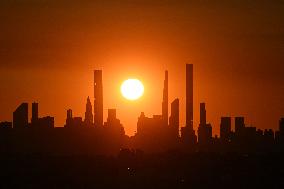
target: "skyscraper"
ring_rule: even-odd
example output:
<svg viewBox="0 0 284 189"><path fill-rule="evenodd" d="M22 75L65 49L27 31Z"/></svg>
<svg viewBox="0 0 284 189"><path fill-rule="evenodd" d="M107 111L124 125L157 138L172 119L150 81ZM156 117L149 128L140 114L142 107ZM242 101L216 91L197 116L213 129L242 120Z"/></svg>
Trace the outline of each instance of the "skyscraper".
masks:
<svg viewBox="0 0 284 189"><path fill-rule="evenodd" d="M186 64L186 126L182 128L181 129L181 139L183 142L184 143L190 145L196 144L197 140L197 138L193 129L193 64Z"/></svg>
<svg viewBox="0 0 284 189"><path fill-rule="evenodd" d="M200 123L198 129L198 143L202 145L207 145L211 143L212 135L212 128L211 124L207 124L206 117L206 112L205 103L200 103Z"/></svg>
<svg viewBox="0 0 284 189"><path fill-rule="evenodd" d="M72 111L71 109L68 109L67 112L66 125L65 126L69 127L73 124L72 123L73 118Z"/></svg>
<svg viewBox="0 0 284 189"><path fill-rule="evenodd" d="M205 103L200 103L200 125L206 125L207 121L206 123L206 112Z"/></svg>
<svg viewBox="0 0 284 189"><path fill-rule="evenodd" d="M103 92L102 75L102 70L95 70L94 73L94 122L95 126L103 126Z"/></svg>
<svg viewBox="0 0 284 189"><path fill-rule="evenodd" d="M179 137L179 100L177 97L171 104L171 115L169 119L169 124L174 130L174 135L177 137Z"/></svg>
<svg viewBox="0 0 284 189"><path fill-rule="evenodd" d="M231 130L231 117L221 117L220 132L220 137L221 141L226 142L228 142L230 138Z"/></svg>
<svg viewBox="0 0 284 189"><path fill-rule="evenodd" d="M116 109L108 109L108 116L107 120L110 121L118 119L116 117Z"/></svg>
<svg viewBox="0 0 284 189"><path fill-rule="evenodd" d="M13 128L24 128L28 126L28 103L22 103L13 113Z"/></svg>
<svg viewBox="0 0 284 189"><path fill-rule="evenodd" d="M85 121L84 119L85 124L89 126L93 124L93 119L92 106L91 102L89 97L88 96L86 106L85 117Z"/></svg>
<svg viewBox="0 0 284 189"><path fill-rule="evenodd" d="M38 103L34 102L33 104L32 102L32 113L31 124L34 125L35 125L38 120Z"/></svg>
<svg viewBox="0 0 284 189"><path fill-rule="evenodd" d="M244 118L245 117L235 117L235 133L238 135L242 132L245 127Z"/></svg>
<svg viewBox="0 0 284 189"><path fill-rule="evenodd" d="M284 118L281 118L279 121L279 130L280 134L284 137Z"/></svg>
<svg viewBox="0 0 284 189"><path fill-rule="evenodd" d="M168 72L166 69L165 74L164 84L163 93L163 97L162 108L162 112L163 122L164 126L168 126Z"/></svg>
<svg viewBox="0 0 284 189"><path fill-rule="evenodd" d="M188 128L189 126L192 131L193 129L193 64L186 64L186 125Z"/></svg>

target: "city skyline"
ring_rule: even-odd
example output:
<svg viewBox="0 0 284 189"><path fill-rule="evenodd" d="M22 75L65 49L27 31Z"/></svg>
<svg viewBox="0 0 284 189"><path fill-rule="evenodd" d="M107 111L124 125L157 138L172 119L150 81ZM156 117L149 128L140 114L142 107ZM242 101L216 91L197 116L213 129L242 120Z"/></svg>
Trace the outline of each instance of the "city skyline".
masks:
<svg viewBox="0 0 284 189"><path fill-rule="evenodd" d="M162 123L155 123L164 127L168 126L176 128L175 131L177 137L180 137L183 142L187 141L193 145L198 142L205 143L202 141L209 141L215 137L212 131L213 126L209 123L207 123L207 115L205 106L206 102L200 102L199 111L199 124L196 130L195 129L193 121L193 114L194 110L193 105L194 100L193 95L194 68L193 64L186 64L185 74L186 76L186 111L186 122L184 126L180 123L179 111L180 113L179 99L178 97L169 103L168 94L170 90L168 86L169 78L168 69L164 73L163 91L160 115L157 113L153 115L154 119L161 117ZM107 123L109 118L104 119L103 114L103 91L103 70L94 70L93 84L94 90L93 97L94 101L93 105L89 96L87 97L84 117L75 116L74 118L72 109L67 110L65 126L72 125L72 127L85 124L86 125L98 127L103 127L105 123ZM27 102L22 102L13 113L13 119L10 125L9 120L1 120L5 128L11 125L14 128L23 128L36 125L47 127L48 123L52 128L57 126L54 125L54 117L47 116L39 119L39 113L38 102L32 102L31 116L30 116ZM222 140L228 140L231 132L234 132L238 133L246 127L260 129L252 125L248 125L245 121L245 116L222 116L220 119L220 124L218 128L219 133L215 135L219 135ZM106 108L111 119L116 119L116 109ZM145 117L144 111L141 111L141 114L137 121L137 128L141 117ZM282 116L278 121L278 127L282 120ZM232 124L231 119L235 119L235 124ZM264 131L269 130L273 130L270 128L265 128ZM171 105L171 111L167 108ZM276 137L276 132L272 135ZM138 129L134 132L137 134Z"/></svg>
<svg viewBox="0 0 284 189"><path fill-rule="evenodd" d="M69 155L73 154L82 155L118 155L121 151L135 149L147 153L164 153L168 151L176 151L180 153L200 153L198 152L215 153L278 153L283 151L284 137L284 117L279 118L278 129L260 129L246 123L246 118L242 116L232 117L220 117L219 136L213 135L211 122L207 119L207 111L205 102L200 102L199 111L199 122L198 129L195 130L193 126L193 112L196 112L193 106L193 92L194 68L193 64L185 64L186 86L186 126L180 125L179 116L180 111L179 98L177 98L170 103L171 111L168 111L169 102L168 99L168 94L170 90L168 86L169 78L167 69L164 74L163 93L160 104L161 109L160 113L147 116L142 110L137 121L137 130L134 136L127 136L125 129L118 116L116 108L108 108L108 114L105 119L102 113L104 108L103 101L103 90L104 82L102 70L94 70L93 74L94 100L93 107L89 95L86 99L85 110L85 117L81 117L74 114L72 109L66 110L66 119L64 127L55 127L54 118L48 115L42 118L39 112L39 102L33 102L31 119L29 119L29 104L26 102L22 102L13 113L13 122L4 121L0 122L0 126L2 142L1 152L10 154L20 154L25 153L31 155L38 153L48 155L62 154Z"/></svg>
<svg viewBox="0 0 284 189"><path fill-rule="evenodd" d="M194 71L193 64L186 64L186 72L185 76L186 82L186 86L184 86L186 94L184 95L187 97L185 101L186 106L185 106L186 118L188 115L188 119L185 119L185 124L181 123L180 118L180 113L178 113L179 132L182 137L183 128L188 128L190 129L184 132L194 133L197 138L197 131L199 130L201 117L201 113L195 113L194 118L199 117L199 119L193 119L193 103L199 103L199 109L195 112L201 111L202 107L205 108L205 103L201 102L195 102L194 97L194 87L193 83L198 84L197 82L194 82ZM103 74L102 70L94 70L93 84L94 88L93 97L94 101L92 103L88 95L87 98L86 112L76 112L74 115L83 120L89 117L89 123L94 123L102 126L104 121L106 117L104 112L112 108L103 107ZM165 70L164 75L164 79L161 102L161 108L160 112L164 123L167 125L169 124L171 112L168 107L171 105L168 95L171 91L168 84L169 82L169 74L168 70ZM222 117L218 118L220 122L214 125L210 124L212 137L216 135L220 137L220 132L219 125L222 124L222 119L226 117L238 118L239 117L245 117L247 122L250 118L240 114L233 115L229 115L226 113L222 114L221 112ZM32 104L31 114L28 114L28 120L31 120L31 124L33 121L34 116L38 117L38 111L34 112L34 109L38 110L38 102L33 101ZM277 121L277 127L272 127L260 128L256 125L254 125L249 122L247 125L261 129L265 130L270 129L277 130L280 117ZM134 136L137 131L136 127L137 123L136 121L134 132L133 134L126 132L127 136ZM56 125L55 121L55 127L62 127L65 125L65 121L62 125ZM173 103L176 100L180 101L180 97L174 97ZM28 109L28 113L30 111L27 106L27 102L21 105L25 105L25 109ZM183 112L183 108L178 105L179 111ZM155 112L154 115L160 114L159 112ZM235 131L235 127L232 127L232 130ZM208 124L203 122L201 125ZM92 117L92 122L90 121L90 117ZM4 122L9 120L0 120ZM141 112L146 113L142 109ZM73 115L73 111L71 111L71 115ZM116 107L115 109L119 111ZM97 101L94 99L98 99ZM151 116L150 114L147 116ZM138 117L139 115L135 116ZM56 121L56 115L55 118ZM54 117L53 120L54 123ZM123 119L122 122L123 125Z"/></svg>

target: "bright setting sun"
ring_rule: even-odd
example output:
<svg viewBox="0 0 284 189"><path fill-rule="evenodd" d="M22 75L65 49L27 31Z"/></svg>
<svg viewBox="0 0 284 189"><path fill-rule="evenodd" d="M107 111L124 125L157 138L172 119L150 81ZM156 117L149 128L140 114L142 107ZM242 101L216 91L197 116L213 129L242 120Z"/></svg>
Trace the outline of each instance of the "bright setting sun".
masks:
<svg viewBox="0 0 284 189"><path fill-rule="evenodd" d="M144 87L141 81L137 79L128 79L124 81L121 86L121 93L123 96L124 97L129 100L136 100L142 96L144 92Z"/></svg>

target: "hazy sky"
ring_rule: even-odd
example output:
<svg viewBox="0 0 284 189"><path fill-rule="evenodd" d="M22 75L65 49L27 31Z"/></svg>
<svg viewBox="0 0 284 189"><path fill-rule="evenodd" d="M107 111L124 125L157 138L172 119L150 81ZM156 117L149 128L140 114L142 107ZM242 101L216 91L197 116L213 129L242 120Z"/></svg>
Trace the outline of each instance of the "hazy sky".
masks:
<svg viewBox="0 0 284 189"><path fill-rule="evenodd" d="M12 113L21 102L39 102L40 116L50 115L55 116L56 125L62 126L65 121L67 109L71 108L76 116L83 116L87 96L93 97L93 69L102 69L104 84L104 103L105 115L108 108L117 108L117 113L128 134L132 135L136 129L137 118L142 110L148 116L161 113L162 90L164 70L168 68L169 78L170 102L177 97L181 99L181 126L185 125L185 63L194 63L194 105L195 129L199 120L199 102L206 102L207 106L208 121L213 124L214 134L219 130L220 116L246 116L248 123L260 128L278 128L278 119L284 116L284 0L218 0L213 2L209 0L192 1L188 0L166 0L162 1L122 0L97 1L85 0L81 1L69 0L1 0L0 7L0 120L12 120ZM137 77L145 83L145 95L139 101L131 102L123 99L119 92L119 84L129 77Z"/></svg>

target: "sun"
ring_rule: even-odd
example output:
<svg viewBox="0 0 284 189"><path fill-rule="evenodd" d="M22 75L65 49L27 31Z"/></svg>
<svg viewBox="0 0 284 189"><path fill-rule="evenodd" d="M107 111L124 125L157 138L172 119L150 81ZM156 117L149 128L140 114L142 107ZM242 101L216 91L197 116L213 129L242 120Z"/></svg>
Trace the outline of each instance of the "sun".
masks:
<svg viewBox="0 0 284 189"><path fill-rule="evenodd" d="M135 100L139 99L143 94L144 92L144 87L141 81L137 79L126 79L122 84L120 89L121 91L122 96L127 99L132 101Z"/></svg>

